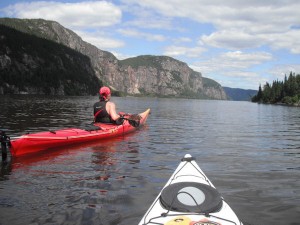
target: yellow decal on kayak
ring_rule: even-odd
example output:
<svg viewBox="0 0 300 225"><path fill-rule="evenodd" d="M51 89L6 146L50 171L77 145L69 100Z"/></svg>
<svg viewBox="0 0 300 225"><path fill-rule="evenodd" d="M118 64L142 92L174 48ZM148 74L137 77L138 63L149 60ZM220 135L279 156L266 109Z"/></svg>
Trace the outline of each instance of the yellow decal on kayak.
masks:
<svg viewBox="0 0 300 225"><path fill-rule="evenodd" d="M164 224L165 225L189 225L189 224L191 220L191 219L185 216L179 216L171 220Z"/></svg>
<svg viewBox="0 0 300 225"><path fill-rule="evenodd" d="M118 129L115 128L111 130L111 133L115 133Z"/></svg>

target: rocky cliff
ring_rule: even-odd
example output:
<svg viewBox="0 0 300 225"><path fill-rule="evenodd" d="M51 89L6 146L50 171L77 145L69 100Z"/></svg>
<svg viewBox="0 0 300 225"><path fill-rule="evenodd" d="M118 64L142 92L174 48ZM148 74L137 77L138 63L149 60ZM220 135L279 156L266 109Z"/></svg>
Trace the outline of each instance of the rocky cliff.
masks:
<svg viewBox="0 0 300 225"><path fill-rule="evenodd" d="M183 96L187 93L193 92L196 93L203 89L202 78L200 73L196 73L192 70L184 63L169 57L161 56L140 56L138 57L132 58L125 60L119 62L119 70L126 74L119 82L115 82L120 88L123 84L125 91L137 94L144 93L150 93L152 94L157 93L162 96Z"/></svg>
<svg viewBox="0 0 300 225"><path fill-rule="evenodd" d="M140 56L124 60L118 60L114 55L107 51L103 51L92 45L84 41L76 34L72 31L65 28L56 22L52 21L30 19L15 19L1 18L0 23L26 33L61 44L77 51L89 57L95 75L105 84L110 86L115 90L130 94L161 96L191 97L196 98L226 99L227 97L221 85L215 82L209 82L205 83L201 73L192 70L187 64L170 57L162 56Z"/></svg>

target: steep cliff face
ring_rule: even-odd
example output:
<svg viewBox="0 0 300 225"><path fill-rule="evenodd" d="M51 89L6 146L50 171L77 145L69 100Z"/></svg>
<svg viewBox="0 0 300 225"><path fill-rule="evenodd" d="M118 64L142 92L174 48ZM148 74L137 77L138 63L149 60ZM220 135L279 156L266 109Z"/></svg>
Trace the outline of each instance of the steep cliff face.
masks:
<svg viewBox="0 0 300 225"><path fill-rule="evenodd" d="M125 88L127 92L138 94L148 93L156 95L167 96L180 96L190 97L191 92L194 96L203 90L202 78L201 74L196 72L191 69L184 63L169 57L161 56L141 56L137 57L124 60L119 63L121 70L124 71L127 76L123 76L123 80L119 81L118 86Z"/></svg>
<svg viewBox="0 0 300 225"><path fill-rule="evenodd" d="M203 85L203 79L201 73L194 71L184 63L169 57L161 56L141 56L120 61L112 54L106 51L103 51L84 41L76 34L72 31L65 28L56 22L52 21L37 20L1 19L0 23L13 27L21 31L41 37L69 47L89 57L96 76L105 84L110 86L114 89L129 94L136 94L162 96L172 96L219 99L227 99L226 94L220 85Z"/></svg>
<svg viewBox="0 0 300 225"><path fill-rule="evenodd" d="M213 80L208 78L203 78L203 91L206 97L207 96L213 96L214 100L215 99L227 100L228 98L228 97L223 88L220 84Z"/></svg>

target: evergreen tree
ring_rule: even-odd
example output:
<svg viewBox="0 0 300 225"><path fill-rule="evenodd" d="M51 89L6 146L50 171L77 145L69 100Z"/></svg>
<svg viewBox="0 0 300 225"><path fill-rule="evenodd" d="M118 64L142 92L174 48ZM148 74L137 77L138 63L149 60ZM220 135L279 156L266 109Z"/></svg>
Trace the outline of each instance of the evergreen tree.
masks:
<svg viewBox="0 0 300 225"><path fill-rule="evenodd" d="M296 105L294 104L300 105L300 75L298 75L294 74L296 73L290 72L289 76L285 75L284 80L285 81L273 81L272 85L270 85L267 81L262 90L261 85L259 85L259 89L257 95L252 98L252 102L273 103L271 104L280 103L291 104Z"/></svg>
<svg viewBox="0 0 300 225"><path fill-rule="evenodd" d="M262 91L261 85L259 85L259 89L257 93L258 94L252 97L252 102L261 102L262 100L262 94L263 96Z"/></svg>

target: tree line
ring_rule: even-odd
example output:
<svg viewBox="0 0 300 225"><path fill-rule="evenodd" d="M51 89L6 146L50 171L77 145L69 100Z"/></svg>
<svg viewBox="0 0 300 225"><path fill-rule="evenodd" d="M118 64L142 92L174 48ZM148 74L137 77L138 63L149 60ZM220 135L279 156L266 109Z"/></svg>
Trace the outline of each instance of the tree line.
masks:
<svg viewBox="0 0 300 225"><path fill-rule="evenodd" d="M260 84L258 90L257 95L253 96L252 98L252 102L264 103L273 104L280 103L290 105L299 105L300 101L300 74L296 74L292 72L290 72L289 76L285 75L284 81L279 81L277 80L270 84L267 81L266 83L263 87L263 89Z"/></svg>

